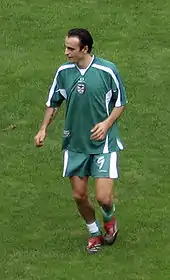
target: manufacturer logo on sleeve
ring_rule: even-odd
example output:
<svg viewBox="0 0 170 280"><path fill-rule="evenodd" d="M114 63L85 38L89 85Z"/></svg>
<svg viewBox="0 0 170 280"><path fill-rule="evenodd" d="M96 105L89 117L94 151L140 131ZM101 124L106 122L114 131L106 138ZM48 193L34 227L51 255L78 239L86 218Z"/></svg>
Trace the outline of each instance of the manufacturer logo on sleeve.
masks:
<svg viewBox="0 0 170 280"><path fill-rule="evenodd" d="M70 136L70 131L68 130L64 130L63 133L63 137L66 138Z"/></svg>

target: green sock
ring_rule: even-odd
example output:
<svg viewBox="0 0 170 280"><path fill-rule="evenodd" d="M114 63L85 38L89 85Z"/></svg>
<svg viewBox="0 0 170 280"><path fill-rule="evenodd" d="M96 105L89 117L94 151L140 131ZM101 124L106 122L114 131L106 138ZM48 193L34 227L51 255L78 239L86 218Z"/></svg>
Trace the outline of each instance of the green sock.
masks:
<svg viewBox="0 0 170 280"><path fill-rule="evenodd" d="M102 205L101 208L103 216L103 221L105 222L109 222L112 218L114 214L115 209L115 205L112 205L112 207L109 207L105 205Z"/></svg>

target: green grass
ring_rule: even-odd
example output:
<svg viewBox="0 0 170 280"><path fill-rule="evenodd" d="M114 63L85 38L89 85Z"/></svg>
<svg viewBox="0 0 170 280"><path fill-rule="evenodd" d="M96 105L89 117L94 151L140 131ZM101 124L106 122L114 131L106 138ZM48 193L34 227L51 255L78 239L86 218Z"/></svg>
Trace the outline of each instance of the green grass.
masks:
<svg viewBox="0 0 170 280"><path fill-rule="evenodd" d="M95 279L136 280L168 280L170 273L169 265L170 261L169 189L170 181L169 172L170 150L169 144L170 132L169 128L170 122L169 95L170 81L169 77L170 67L169 62L170 56L169 37L170 23L169 19L170 5L168 0L141 1L137 0L97 0L61 1L48 0L36 1L2 0L0 15L0 53L1 59L0 94L0 109L1 113L0 124L0 176L1 180L0 191L0 279L5 280L75 280ZM98 256L88 256L85 249L87 235L86 228L78 214L71 196L69 181L62 178L62 155L60 149L64 110L64 106L51 126L45 147L40 150L33 147L33 138L43 117L44 105L56 68L64 61L63 48L63 39L68 29L75 26L89 28L95 40L94 51L97 55L116 62L122 74L128 95L129 105L120 123L120 131L127 148L120 156L120 180L116 183L117 212L120 228L120 235L114 247L105 248ZM90 184L91 197L94 198L93 183L91 179ZM96 213L101 219L99 208ZM13 130L10 125L17 126Z"/></svg>

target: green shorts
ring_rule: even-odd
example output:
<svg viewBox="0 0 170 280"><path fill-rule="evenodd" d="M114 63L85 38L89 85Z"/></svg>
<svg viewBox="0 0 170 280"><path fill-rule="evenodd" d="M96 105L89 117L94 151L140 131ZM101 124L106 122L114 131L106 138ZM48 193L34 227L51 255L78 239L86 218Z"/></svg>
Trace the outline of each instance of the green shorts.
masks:
<svg viewBox="0 0 170 280"><path fill-rule="evenodd" d="M103 177L112 178L118 178L117 156L116 152L107 153L107 154L88 155L71 151L66 150L65 152L64 150L64 162L63 175L64 177L79 176L81 177L90 176L97 178L105 178Z"/></svg>

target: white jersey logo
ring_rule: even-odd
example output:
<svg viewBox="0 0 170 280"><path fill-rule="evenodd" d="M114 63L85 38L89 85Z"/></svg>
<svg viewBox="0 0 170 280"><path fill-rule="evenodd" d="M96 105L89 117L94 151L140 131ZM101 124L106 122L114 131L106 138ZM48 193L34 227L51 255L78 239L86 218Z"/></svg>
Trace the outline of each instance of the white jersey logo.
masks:
<svg viewBox="0 0 170 280"><path fill-rule="evenodd" d="M70 136L70 131L68 130L64 130L63 133L63 137L67 138L68 137Z"/></svg>
<svg viewBox="0 0 170 280"><path fill-rule="evenodd" d="M79 94L84 94L84 93L86 89L86 85L83 77L81 77L78 82L76 89Z"/></svg>
<svg viewBox="0 0 170 280"><path fill-rule="evenodd" d="M86 90L86 86L84 82L78 82L77 87L76 89L79 94L84 94L85 90Z"/></svg>
<svg viewBox="0 0 170 280"><path fill-rule="evenodd" d="M102 156L98 158L97 161L98 166L99 164L99 169L102 169L103 166L105 161L104 156Z"/></svg>

